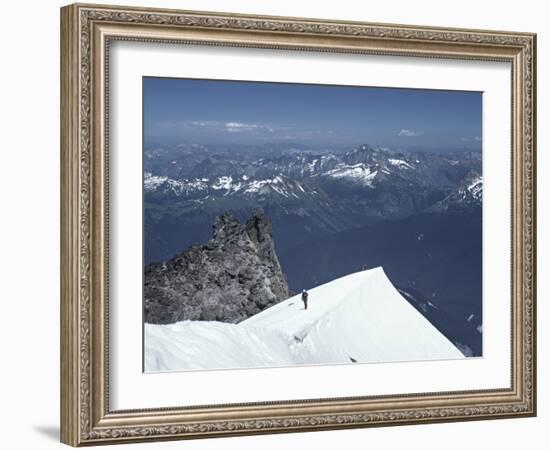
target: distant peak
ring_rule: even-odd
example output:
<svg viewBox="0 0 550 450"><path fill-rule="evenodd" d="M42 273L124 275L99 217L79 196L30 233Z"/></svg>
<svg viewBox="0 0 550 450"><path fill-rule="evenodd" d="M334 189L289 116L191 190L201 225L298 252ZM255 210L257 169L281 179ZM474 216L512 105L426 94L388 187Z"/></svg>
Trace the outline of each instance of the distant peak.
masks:
<svg viewBox="0 0 550 450"><path fill-rule="evenodd" d="M355 148L354 148L353 152L358 153L356 152L373 153L386 153L390 151L390 149L388 148L372 147L371 145L367 144L361 144L361 145Z"/></svg>
<svg viewBox="0 0 550 450"><path fill-rule="evenodd" d="M362 144L354 149L355 152L368 151L373 151L374 149L367 144Z"/></svg>

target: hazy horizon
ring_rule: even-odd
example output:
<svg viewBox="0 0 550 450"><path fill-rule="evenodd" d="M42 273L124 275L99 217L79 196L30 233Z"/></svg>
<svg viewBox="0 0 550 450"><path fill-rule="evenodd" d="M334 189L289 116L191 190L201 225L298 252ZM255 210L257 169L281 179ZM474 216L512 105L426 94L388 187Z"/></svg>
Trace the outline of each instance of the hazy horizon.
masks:
<svg viewBox="0 0 550 450"><path fill-rule="evenodd" d="M188 142L211 146L222 146L226 148L269 145L302 146L313 149L344 150L365 143L375 147L387 147L402 151L419 150L443 152L461 150L481 150L482 136L482 93L475 92L398 88L363 87L303 84L143 77L144 145L172 145L181 142Z"/></svg>

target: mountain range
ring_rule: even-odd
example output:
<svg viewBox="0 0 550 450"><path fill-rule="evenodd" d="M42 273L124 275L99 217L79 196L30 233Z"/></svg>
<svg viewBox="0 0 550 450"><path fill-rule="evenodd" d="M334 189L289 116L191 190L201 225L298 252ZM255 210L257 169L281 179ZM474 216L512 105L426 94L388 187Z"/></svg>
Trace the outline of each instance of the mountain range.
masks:
<svg viewBox="0 0 550 450"><path fill-rule="evenodd" d="M336 233L386 220L406 217L419 212L477 206L481 205L481 190L471 192L466 188L475 181L481 186L481 153L469 151L441 154L425 152L405 153L364 145L344 153L291 149L284 153L253 154L234 151L214 152L197 144L176 148L146 150L144 156L144 179L145 263L165 260L188 246L208 240L210 225L225 210L243 222L256 208L262 208L272 221L277 251L283 251L297 245Z"/></svg>
<svg viewBox="0 0 550 450"><path fill-rule="evenodd" d="M445 153L423 152L405 152L362 145L348 151L318 150L296 146L255 149L213 149L197 144L185 143L177 146L146 149L144 153L144 261L147 271L182 257L182 252L211 239L212 225L227 211L238 222L245 223L257 208L261 208L270 221L274 248L290 294L317 286L365 268L382 266L401 294L437 328L466 354L482 355L482 204L483 186L481 153L473 151ZM228 312L217 312L221 318ZM165 319L150 322L165 323Z"/></svg>

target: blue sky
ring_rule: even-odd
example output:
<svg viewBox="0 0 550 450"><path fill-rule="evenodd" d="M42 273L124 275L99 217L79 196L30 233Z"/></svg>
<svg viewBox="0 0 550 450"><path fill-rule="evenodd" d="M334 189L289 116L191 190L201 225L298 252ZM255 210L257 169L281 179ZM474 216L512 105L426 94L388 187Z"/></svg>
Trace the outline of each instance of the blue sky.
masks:
<svg viewBox="0 0 550 450"><path fill-rule="evenodd" d="M317 147L346 147L366 143L374 146L391 147L397 149L422 149L431 150L480 149L482 132L482 93L476 92L336 86L301 84L161 78L145 77L143 81L144 131L145 142L159 144L183 141L215 145L259 145L267 143L296 143Z"/></svg>

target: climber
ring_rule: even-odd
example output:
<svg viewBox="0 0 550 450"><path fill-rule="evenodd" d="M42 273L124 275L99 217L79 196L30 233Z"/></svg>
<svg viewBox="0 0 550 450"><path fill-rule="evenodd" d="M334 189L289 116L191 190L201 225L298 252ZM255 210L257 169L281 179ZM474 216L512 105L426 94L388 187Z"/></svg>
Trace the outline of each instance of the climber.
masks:
<svg viewBox="0 0 550 450"><path fill-rule="evenodd" d="M302 292L302 298L301 296L303 303L304 301L304 309L307 310L308 294L308 293L304 288Z"/></svg>

